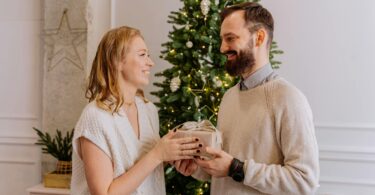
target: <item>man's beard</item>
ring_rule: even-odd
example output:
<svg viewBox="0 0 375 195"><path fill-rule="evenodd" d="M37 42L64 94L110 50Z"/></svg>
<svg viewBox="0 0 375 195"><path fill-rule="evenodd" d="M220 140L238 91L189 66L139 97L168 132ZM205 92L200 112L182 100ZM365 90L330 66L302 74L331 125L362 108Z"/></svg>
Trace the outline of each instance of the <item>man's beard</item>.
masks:
<svg viewBox="0 0 375 195"><path fill-rule="evenodd" d="M228 60L225 67L226 67L226 71L232 76L238 76L242 74L247 72L252 69L252 68L255 64L255 58L253 53L251 50L253 44L250 42L248 49L240 50L238 54L237 52L233 50L227 52L225 53L229 53L236 54L236 58L233 60Z"/></svg>

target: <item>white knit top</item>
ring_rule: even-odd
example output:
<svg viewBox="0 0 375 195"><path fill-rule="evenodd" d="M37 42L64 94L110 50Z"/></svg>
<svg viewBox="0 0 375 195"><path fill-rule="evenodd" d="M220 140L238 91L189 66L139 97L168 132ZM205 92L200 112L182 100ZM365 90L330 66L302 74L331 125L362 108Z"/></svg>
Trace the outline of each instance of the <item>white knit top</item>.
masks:
<svg viewBox="0 0 375 195"><path fill-rule="evenodd" d="M138 118L140 133L140 139L137 138L127 117L124 110L120 110L119 114L112 114L99 108L94 101L90 103L85 107L75 128L73 140L73 169L71 185L71 195L90 195L85 174L84 165L82 160L78 154L79 148L79 138L83 136L95 144L110 158L114 166L114 178L118 177L128 170L146 153L151 150L160 138L159 133L159 124L157 110L153 103L146 103L137 96L135 102L138 109ZM154 170L132 194L146 194L165 195L165 183L164 178L163 165L161 164Z"/></svg>

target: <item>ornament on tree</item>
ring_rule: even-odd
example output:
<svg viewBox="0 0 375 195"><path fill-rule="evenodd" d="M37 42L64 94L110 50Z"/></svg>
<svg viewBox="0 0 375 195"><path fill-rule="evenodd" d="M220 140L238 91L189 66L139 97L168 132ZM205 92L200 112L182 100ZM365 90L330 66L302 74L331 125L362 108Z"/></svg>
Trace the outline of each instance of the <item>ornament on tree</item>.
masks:
<svg viewBox="0 0 375 195"><path fill-rule="evenodd" d="M217 87L222 87L222 83L223 84L221 80L219 78L215 77L214 76L213 82L216 88Z"/></svg>
<svg viewBox="0 0 375 195"><path fill-rule="evenodd" d="M180 78L179 77L175 77L171 80L170 84L170 88L172 92L174 92L178 90L180 86L181 82Z"/></svg>
<svg viewBox="0 0 375 195"><path fill-rule="evenodd" d="M200 5L201 11L204 16L208 16L207 15L209 11L209 7L211 4L212 3L208 0L202 0Z"/></svg>
<svg viewBox="0 0 375 195"><path fill-rule="evenodd" d="M189 42L186 42L186 46L189 48L192 48L193 47L193 43L191 41L187 41Z"/></svg>
<svg viewBox="0 0 375 195"><path fill-rule="evenodd" d="M199 97L195 96L197 97L194 98L195 106L198 108L200 104L199 101Z"/></svg>
<svg viewBox="0 0 375 195"><path fill-rule="evenodd" d="M190 30L191 25L188 23L185 25L185 30Z"/></svg>
<svg viewBox="0 0 375 195"><path fill-rule="evenodd" d="M206 76L202 74L201 77L201 79L205 85L206 83Z"/></svg>

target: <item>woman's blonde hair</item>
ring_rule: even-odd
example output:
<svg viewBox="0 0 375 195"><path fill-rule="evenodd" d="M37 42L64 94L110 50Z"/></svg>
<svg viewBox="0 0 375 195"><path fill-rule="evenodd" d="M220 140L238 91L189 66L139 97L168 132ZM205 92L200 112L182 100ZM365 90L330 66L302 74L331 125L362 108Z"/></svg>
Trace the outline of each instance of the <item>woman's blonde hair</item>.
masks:
<svg viewBox="0 0 375 195"><path fill-rule="evenodd" d="M135 37L139 37L143 38L139 30L131 27L123 26L111 30L106 33L99 44L95 57L92 64L92 68L89 77L89 82L86 91L86 98L88 98L90 102L95 100L99 107L105 110L113 113L117 113L123 104L124 100L121 93L119 83L118 64L126 55L129 49L130 44ZM147 102L143 95L143 91L138 90L136 95L142 96L145 102Z"/></svg>

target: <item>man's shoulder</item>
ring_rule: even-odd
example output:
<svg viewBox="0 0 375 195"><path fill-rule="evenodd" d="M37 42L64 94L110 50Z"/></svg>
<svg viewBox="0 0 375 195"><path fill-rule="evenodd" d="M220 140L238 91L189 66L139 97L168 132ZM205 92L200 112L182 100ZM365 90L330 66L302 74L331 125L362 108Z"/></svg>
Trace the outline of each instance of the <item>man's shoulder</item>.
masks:
<svg viewBox="0 0 375 195"><path fill-rule="evenodd" d="M287 81L286 79L279 77L279 78L272 81L272 84L267 86L266 88L267 94L269 94L270 95L272 100L280 103L283 102L288 102L290 103L302 101L307 101L305 96L302 91L298 89L295 85Z"/></svg>
<svg viewBox="0 0 375 195"><path fill-rule="evenodd" d="M223 101L237 92L239 92L240 88L239 90L239 83L236 84L228 89L224 94L222 98L222 102Z"/></svg>

